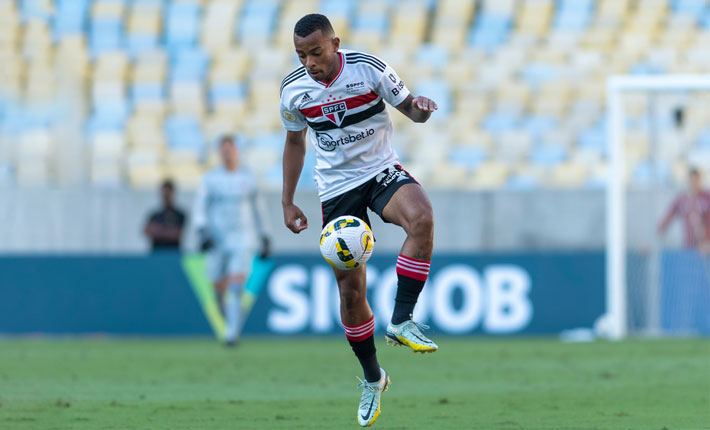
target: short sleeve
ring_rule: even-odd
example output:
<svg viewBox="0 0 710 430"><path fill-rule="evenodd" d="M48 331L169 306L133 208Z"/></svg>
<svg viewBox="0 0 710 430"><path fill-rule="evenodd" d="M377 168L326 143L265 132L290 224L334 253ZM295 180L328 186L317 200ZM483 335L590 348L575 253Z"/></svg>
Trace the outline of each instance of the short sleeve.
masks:
<svg viewBox="0 0 710 430"><path fill-rule="evenodd" d="M375 84L375 91L391 105L396 107L400 104L409 96L410 92L404 83L391 66L385 64L385 71L379 76L379 80Z"/></svg>
<svg viewBox="0 0 710 430"><path fill-rule="evenodd" d="M294 108L291 108L285 104L283 95L282 95L280 107L280 114L281 118L284 128L288 131L300 131L306 128L307 124L305 119L301 112Z"/></svg>

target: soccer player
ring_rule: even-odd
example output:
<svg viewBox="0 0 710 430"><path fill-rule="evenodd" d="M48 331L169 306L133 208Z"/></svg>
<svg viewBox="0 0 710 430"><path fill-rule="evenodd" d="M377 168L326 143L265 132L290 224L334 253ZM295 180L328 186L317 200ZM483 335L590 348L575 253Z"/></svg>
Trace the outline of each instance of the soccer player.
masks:
<svg viewBox="0 0 710 430"><path fill-rule="evenodd" d="M198 232L201 251L207 252L207 268L208 276L213 283L220 310L225 318L226 324L224 339L226 345L233 346L237 343L241 329L240 298L251 265L251 236L249 227L254 226L258 232L261 258L267 257L270 252L270 241L266 227L266 213L253 177L247 170L240 168L238 147L232 137L226 136L220 139L219 149L222 165L204 174L196 195L193 212L193 223ZM249 214L253 219L253 223L248 222Z"/></svg>
<svg viewBox="0 0 710 430"><path fill-rule="evenodd" d="M434 101L422 96L414 97L392 68L375 56L339 48L340 42L326 16L311 13L298 21L294 30L295 50L302 65L283 79L280 92L282 122L287 132L283 157L283 187L282 202L285 225L296 234L309 227L303 212L293 201L306 150L306 132L310 127L310 140L316 150L316 164L314 174L322 207L323 225L341 215L354 215L369 223L368 207L385 221L402 227L407 235L396 264L398 284L393 315L386 331L387 342L407 346L416 352L434 352L438 346L420 332L425 326L413 322L411 315L428 275L433 245L433 216L431 204L421 186L399 164L397 156L389 144L393 127L385 105L385 101L415 122L425 122L438 107ZM366 298L365 266L349 271L334 269L340 295L341 316L347 338L364 371L365 381L360 381L363 391L358 411L358 419L361 426L371 426L379 415L381 393L388 388L389 376L379 365L374 342L374 317Z"/></svg>

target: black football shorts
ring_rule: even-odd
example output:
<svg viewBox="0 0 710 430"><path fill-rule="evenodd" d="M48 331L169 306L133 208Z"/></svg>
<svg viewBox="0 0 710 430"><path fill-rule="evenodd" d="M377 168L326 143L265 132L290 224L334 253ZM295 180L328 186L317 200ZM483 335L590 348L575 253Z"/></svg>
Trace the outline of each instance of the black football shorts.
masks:
<svg viewBox="0 0 710 430"><path fill-rule="evenodd" d="M332 220L344 215L351 215L361 219L371 226L367 211L368 207L386 222L381 213L394 194L402 186L409 183L418 183L410 174L399 165L394 165L385 169L373 178L357 187L330 199L322 202L323 227Z"/></svg>

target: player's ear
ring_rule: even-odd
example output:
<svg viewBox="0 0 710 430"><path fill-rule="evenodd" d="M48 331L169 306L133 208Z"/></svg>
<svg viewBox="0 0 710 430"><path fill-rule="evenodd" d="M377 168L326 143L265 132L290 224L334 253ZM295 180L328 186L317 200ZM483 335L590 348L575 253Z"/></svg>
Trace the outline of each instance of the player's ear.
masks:
<svg viewBox="0 0 710 430"><path fill-rule="evenodd" d="M335 52L339 51L340 41L339 37L335 37L332 40L333 47Z"/></svg>

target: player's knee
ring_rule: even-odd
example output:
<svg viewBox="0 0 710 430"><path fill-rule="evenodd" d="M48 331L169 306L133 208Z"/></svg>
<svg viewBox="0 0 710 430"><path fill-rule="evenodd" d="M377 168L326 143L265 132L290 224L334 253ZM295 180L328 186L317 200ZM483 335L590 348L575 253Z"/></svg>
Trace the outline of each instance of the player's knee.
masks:
<svg viewBox="0 0 710 430"><path fill-rule="evenodd" d="M420 238L429 238L433 236L434 224L433 212L431 207L423 207L416 211L415 215L412 219L410 228L412 236L413 235Z"/></svg>
<svg viewBox="0 0 710 430"><path fill-rule="evenodd" d="M341 302L343 306L347 309L353 309L358 307L365 298L365 294L364 292L354 288L349 288L345 289L341 288L340 295Z"/></svg>

